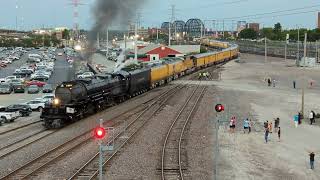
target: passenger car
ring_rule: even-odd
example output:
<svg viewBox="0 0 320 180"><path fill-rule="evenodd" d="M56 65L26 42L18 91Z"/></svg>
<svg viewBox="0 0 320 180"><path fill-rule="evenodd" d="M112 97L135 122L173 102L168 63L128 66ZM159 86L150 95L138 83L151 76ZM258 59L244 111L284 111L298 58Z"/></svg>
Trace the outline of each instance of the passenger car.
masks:
<svg viewBox="0 0 320 180"><path fill-rule="evenodd" d="M35 94L40 92L38 91L40 91L38 86L36 85L30 85L28 88L28 93L31 94Z"/></svg>
<svg viewBox="0 0 320 180"><path fill-rule="evenodd" d="M0 84L0 94L11 94L12 90L12 86L11 88L10 84Z"/></svg>
<svg viewBox="0 0 320 180"><path fill-rule="evenodd" d="M30 81L25 84L28 86L35 85L39 87L42 87L46 84L48 83L36 80L32 80L34 81Z"/></svg>
<svg viewBox="0 0 320 180"><path fill-rule="evenodd" d="M24 93L25 92L25 88L23 84L16 84L12 86L13 88L14 93Z"/></svg>
<svg viewBox="0 0 320 180"><path fill-rule="evenodd" d="M19 111L20 115L23 116L29 116L32 112L32 110L30 106L25 104L14 104L9 106L8 105L7 110L8 112L12 112Z"/></svg>
<svg viewBox="0 0 320 180"><path fill-rule="evenodd" d="M45 93L52 93L53 92L53 88L51 84L47 84L43 86L42 92Z"/></svg>
<svg viewBox="0 0 320 180"><path fill-rule="evenodd" d="M82 74L77 76L77 78L90 78L94 76L94 73L90 72L86 72Z"/></svg>
<svg viewBox="0 0 320 180"><path fill-rule="evenodd" d="M7 108L3 107L0 107L0 120L1 124L3 122L12 122L20 116L20 115L19 111L8 111Z"/></svg>
<svg viewBox="0 0 320 180"><path fill-rule="evenodd" d="M36 110L41 112L45 105L45 102L44 102L40 100L33 100L26 103L26 104L30 106L32 110Z"/></svg>

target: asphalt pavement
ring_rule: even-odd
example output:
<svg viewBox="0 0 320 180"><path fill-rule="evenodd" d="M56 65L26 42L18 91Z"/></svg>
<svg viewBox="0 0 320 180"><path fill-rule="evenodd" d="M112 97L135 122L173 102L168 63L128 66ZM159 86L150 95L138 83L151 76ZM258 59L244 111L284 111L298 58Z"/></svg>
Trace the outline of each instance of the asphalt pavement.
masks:
<svg viewBox="0 0 320 180"><path fill-rule="evenodd" d="M20 67L25 64L26 64L26 62L28 58L28 53L25 54L20 57L20 60L13 61L11 65L10 63L7 67L3 68L0 68L0 78L4 78L8 76L10 76L14 73L15 69L19 68Z"/></svg>
<svg viewBox="0 0 320 180"><path fill-rule="evenodd" d="M54 71L51 77L49 78L48 83L53 85L54 88L57 85L63 83L61 82L70 81L73 77L73 72L74 74L73 66L71 65L67 62L65 54L62 55L64 56L57 56L56 54L56 59L55 64ZM59 49L58 51L60 51Z"/></svg>

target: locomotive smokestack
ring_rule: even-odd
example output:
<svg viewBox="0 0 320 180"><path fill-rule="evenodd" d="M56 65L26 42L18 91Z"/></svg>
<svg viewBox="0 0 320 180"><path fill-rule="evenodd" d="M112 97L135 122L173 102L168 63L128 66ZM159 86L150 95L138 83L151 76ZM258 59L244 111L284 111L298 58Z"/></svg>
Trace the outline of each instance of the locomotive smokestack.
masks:
<svg viewBox="0 0 320 180"><path fill-rule="evenodd" d="M132 20L132 17L135 17L136 10L139 6L143 4L145 0L96 0L95 4L93 8L93 14L95 19L94 22L93 27L91 31L89 39L90 47L93 48L95 44L96 40L96 37L98 33L99 32L105 28L111 26L112 22L116 21L120 23L120 25L127 26L129 20Z"/></svg>

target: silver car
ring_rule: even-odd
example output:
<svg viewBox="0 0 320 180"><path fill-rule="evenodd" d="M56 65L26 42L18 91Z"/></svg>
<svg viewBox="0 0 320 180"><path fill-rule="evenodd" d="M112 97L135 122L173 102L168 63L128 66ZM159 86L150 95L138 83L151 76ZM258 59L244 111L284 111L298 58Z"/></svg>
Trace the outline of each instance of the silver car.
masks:
<svg viewBox="0 0 320 180"><path fill-rule="evenodd" d="M0 84L0 94L10 94L12 91L12 86L11 88L10 84Z"/></svg>
<svg viewBox="0 0 320 180"><path fill-rule="evenodd" d="M40 90L38 86L36 85L30 85L28 88L28 94L35 94L39 93Z"/></svg>

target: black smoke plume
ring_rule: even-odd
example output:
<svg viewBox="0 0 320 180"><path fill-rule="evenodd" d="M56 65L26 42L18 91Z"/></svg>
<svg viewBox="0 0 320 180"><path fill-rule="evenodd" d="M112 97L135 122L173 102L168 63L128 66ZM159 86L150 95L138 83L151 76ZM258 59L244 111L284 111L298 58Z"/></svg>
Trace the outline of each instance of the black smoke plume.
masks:
<svg viewBox="0 0 320 180"><path fill-rule="evenodd" d="M134 20L136 16L137 8L144 4L144 0L96 0L93 9L93 14L95 19L94 22L93 27L91 31L89 39L90 41L90 46L93 47L96 41L96 39L97 33L103 30L107 27L109 27L112 23L116 23L122 25L124 26L122 27L128 27L128 22Z"/></svg>

